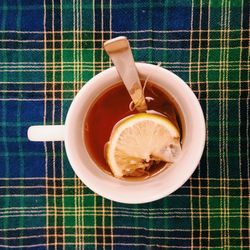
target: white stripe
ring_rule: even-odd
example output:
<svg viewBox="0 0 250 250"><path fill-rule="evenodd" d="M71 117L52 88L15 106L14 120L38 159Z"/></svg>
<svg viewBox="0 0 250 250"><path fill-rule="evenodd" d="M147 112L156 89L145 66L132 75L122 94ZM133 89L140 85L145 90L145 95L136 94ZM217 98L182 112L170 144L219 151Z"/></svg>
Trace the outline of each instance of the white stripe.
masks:
<svg viewBox="0 0 250 250"><path fill-rule="evenodd" d="M129 33L127 34L134 33L142 33L146 32L155 33L176 33L185 32L189 33L191 31L189 30L158 30L147 29L143 30L136 30L112 31L112 33L116 34L125 33ZM44 31L46 32L40 31L30 31L10 30L1 30L0 33L12 33L31 34L37 34L52 33L52 31ZM211 29L210 32L214 32L218 33L227 30L225 29ZM71 33L80 32L82 31L72 30L64 30L63 33ZM193 32L205 32L209 31L207 29L201 30L197 29L199 30L193 30ZM231 32L237 32L242 30L240 29L232 29L228 31ZM87 33L93 33L93 31L89 30L85 30L82 32ZM99 32L110 33L110 31L94 31L97 33ZM250 29L241 29L244 31L250 31ZM61 33L61 31L56 31L53 33Z"/></svg>
<svg viewBox="0 0 250 250"><path fill-rule="evenodd" d="M161 240L166 239L181 240L188 241L191 239L187 237L186 238L182 237L169 237L164 235L162 236L157 236L137 235L133 234L129 235L129 234L124 235L118 234L114 234L114 237L125 238L139 238L150 239L157 240L155 239ZM1 240L5 240L9 241L13 240L22 239L42 238L46 237L47 236L42 234L40 235L21 236L15 237L0 237ZM220 237L212 237L210 238L206 237L202 237L202 239L206 239L215 240L220 239ZM235 237L231 236L230 239L248 239L248 237ZM84 234L84 238L85 237L93 237L93 234ZM76 236L76 234L67 233L66 236L68 237L72 236ZM103 244L105 245L112 244L110 243L103 242L98 244ZM57 235L53 234L49 235L53 237L57 237ZM97 234L97 236L99 236L103 237L103 234ZM194 239L199 239L199 237L194 237ZM79 234L79 236L82 236L83 234ZM56 243L59 244L65 244L63 243ZM119 242L118 245L120 244Z"/></svg>
<svg viewBox="0 0 250 250"><path fill-rule="evenodd" d="M47 89L46 83L47 81L46 66L47 57L46 52L47 48L46 39L46 17L47 19L46 12L46 0L44 0L44 4L43 2L44 8L44 18L43 22L44 32L44 64L44 83L45 81L44 88L44 113L43 122L45 126L46 124L47 109L46 102L47 101L46 94ZM44 142L45 158L45 176L48 177L48 155L47 146L46 142ZM48 228L49 224L48 220L48 216L46 216L46 242L48 245L49 233ZM46 180L46 199L45 197L46 203L46 207L48 207L48 188L47 190L48 185L47 178ZM46 209L46 215L48 211ZM47 248L48 250L48 247Z"/></svg>
<svg viewBox="0 0 250 250"><path fill-rule="evenodd" d="M168 38L163 39L153 38L149 37L147 38L135 38L137 39L129 38L130 43L131 42L143 42L147 41L162 42L188 42L191 40L189 39L185 39L181 38L177 39L166 39ZM24 40L26 39L21 40L17 39L1 39L1 42L6 42L25 43L42 43L45 41L41 39L39 40L33 39L35 40L29 39ZM55 42L61 42L59 43L70 42L81 42L79 43L86 42L91 42L94 40L90 39L55 39ZM230 41L237 41L244 40L248 41L250 39L246 38L231 38L227 39L221 38L223 39L217 38L213 38L209 41L225 41L223 40ZM202 37L199 39L192 39L192 41L207 41L207 39ZM95 39L95 42L102 42L105 40L101 39ZM86 32L82 31L80 32L75 32L80 34L81 35ZM53 42L53 40L47 40L47 42ZM101 32L105 33L104 31Z"/></svg>
<svg viewBox="0 0 250 250"><path fill-rule="evenodd" d="M71 65L75 65L79 63L81 65L88 64L93 66L94 65L99 65L100 68L102 64L106 64L111 67L112 66L111 61L105 61L101 63L102 62L97 61L95 62L91 61L73 62L69 61L65 61L63 62L55 62L55 65L61 65L63 64L64 66ZM17 62L0 62L1 67L15 67L19 65L25 65L22 67L27 67L27 63L30 66L37 65L44 66L44 62L32 62L21 61ZM204 64L203 67L207 67L207 63L206 61L196 62L186 62L178 61L170 62L172 61L168 62L161 62L161 65L173 65L177 64L177 66L180 65L196 65ZM220 61L209 61L209 66L214 64L216 67L216 65L220 65L225 63L226 62L222 60ZM238 67L239 61L237 61L229 60L231 61L227 61L231 64L236 64L234 65ZM158 64L158 61L153 61L147 60L149 61L140 61L142 62L154 64ZM246 64L246 66L250 66L248 61L241 61L239 62ZM52 65L49 67L52 67L53 62L46 62L46 65ZM13 65L15 66L10 66Z"/></svg>
<svg viewBox="0 0 250 250"><path fill-rule="evenodd" d="M152 244L136 243L117 243L117 245L126 246L135 246L154 247L158 247L158 248L162 247L171 248L182 249L187 249L189 246L171 245ZM28 248L42 246L47 246L47 247L51 246L55 246L55 244L54 243L50 243L48 244L41 244L25 245L19 246L21 245L11 245L13 246L0 245L0 247L11 248L24 247ZM87 242L81 243L83 242L75 243L77 242L68 243L70 242L66 242L64 243L58 243L58 246L63 245L69 246L82 245L88 245L92 246L94 244L92 243ZM239 246L229 246L225 245L221 247L218 247L217 245L216 249L226 249L223 247L227 247L239 249ZM103 243L97 243L96 242L95 247L99 246L103 246ZM193 249L201 249L201 247L199 246L193 246ZM206 249L214 249L214 247L206 247ZM104 245L109 246L113 243L107 243ZM187 241L189 240L188 238Z"/></svg>
<svg viewBox="0 0 250 250"><path fill-rule="evenodd" d="M89 196L93 197L93 194L84 194L84 196L80 195L69 194L65 194L65 197L82 197ZM18 194L6 194L4 195L0 195L0 197L23 197L24 195ZM47 195L45 194L26 194L25 193L25 197L43 197ZM188 194L174 194L176 195L171 195L171 197L190 197L190 195ZM201 198L205 198L208 196L204 195L193 195L193 197ZM221 194L223 195L214 195L212 196L218 198L220 197L225 198L225 194ZM58 195L48 194L49 197L61 197L61 195ZM227 197L234 198L239 198L239 195L231 195ZM249 198L249 196L245 195L247 196L241 196L241 198Z"/></svg>
<svg viewBox="0 0 250 250"><path fill-rule="evenodd" d="M147 209L139 208L133 208L117 207L112 210L116 213L124 212L125 213L130 213L155 214L185 214L192 213L192 210L188 208L166 208L161 208L145 208ZM48 207L48 210L53 210L54 206L39 206L35 207L14 207L0 208L1 213L16 212L26 212L26 210L33 212L32 210L36 210L34 212L38 209L39 210L44 210ZM71 206L67 206L64 210L71 211L84 211L93 211L94 208L101 211L102 210L102 206L95 206L97 207L89 206L84 206L84 208L80 208L76 209L75 208L74 206L70 207ZM231 214L237 214L241 213L241 209L240 207L238 208L231 208L230 211ZM202 209L198 208L193 208L194 211L199 211L203 214L208 214L207 208ZM211 208L211 210L209 213L212 213L216 214L222 210L218 208ZM248 208L242 208L242 211L246 211L244 213L248 213ZM63 210L63 207L58 206L60 207L57 208L59 212L59 210ZM112 208L107 207L106 209L107 211ZM12 211L15 210L17 211Z"/></svg>
<svg viewBox="0 0 250 250"><path fill-rule="evenodd" d="M183 48L181 47L177 48L173 48L155 47L148 46L140 47L135 47L131 46L132 49L142 50L143 49L161 50L170 51L188 51L191 49L189 48ZM90 51L99 51L104 49L102 48L94 47L96 48L84 48L80 49L76 48L51 48L47 48L47 51L62 51L60 50L69 51L75 51L79 50ZM15 49L17 48L0 48L0 51L39 51L41 52L42 50L38 48L32 48L26 49L22 48ZM212 50L227 50L227 47L213 47L209 49ZM233 46L235 47L230 47L230 51L237 49L235 50L237 50L241 48L248 49L248 47L247 47ZM200 49L198 48L194 48L191 50L197 51Z"/></svg>
<svg viewBox="0 0 250 250"><path fill-rule="evenodd" d="M12 218L41 217L52 216L56 218L57 218L58 214L60 216L70 217L74 216L81 217L78 213L82 211L79 210L75 213L71 212L65 212L65 214L62 212L57 212L49 211L48 213L44 211L40 212L38 210L39 214L34 213L30 214L31 213L23 214L22 213L16 214L10 214L0 215L0 218ZM142 215L141 215L137 213L134 215L137 219L140 218L147 219L145 218L156 219L172 219L177 218L179 219L190 218L190 215L178 216L179 215L174 216L164 215L166 216L162 216ZM103 217L103 211L97 212L85 212L84 210L84 215L87 216L99 216ZM129 214L113 213L113 217L129 218L134 214L127 213ZM239 215L229 215L231 216L227 216L227 218L239 218ZM211 215L210 218L215 218L219 220L220 219L220 215L214 215L216 216ZM200 220L201 215L199 212L199 215L196 215L192 217ZM202 218L208 218L208 216L202 215ZM103 228L107 227L104 224ZM82 225L80 222L77 224ZM57 228L57 225L53 227ZM80 234L80 232L77 233Z"/></svg>

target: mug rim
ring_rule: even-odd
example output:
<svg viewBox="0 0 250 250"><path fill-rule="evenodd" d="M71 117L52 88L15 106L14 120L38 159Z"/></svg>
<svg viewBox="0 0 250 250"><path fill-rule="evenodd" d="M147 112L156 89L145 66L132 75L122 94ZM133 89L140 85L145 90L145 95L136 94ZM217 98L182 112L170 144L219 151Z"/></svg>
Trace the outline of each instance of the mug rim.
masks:
<svg viewBox="0 0 250 250"><path fill-rule="evenodd" d="M183 90L187 91L189 97L192 101L197 113L199 124L194 124L202 130L199 133L199 148L197 148L195 155L192 159L192 167L189 167L187 172L185 176L182 180L177 182L168 189L164 190L160 193L149 196L143 196L136 199L132 197L130 198L116 195L112 195L112 193L108 193L95 183L95 181L91 180L89 173L79 170L77 166L77 160L75 156L74 158L71 146L70 133L72 133L71 128L71 124L74 120L74 113L78 106L78 102L83 99L81 97L85 95L95 82L102 81L107 76L116 76L119 82L119 76L114 66L101 72L89 80L82 88L75 97L72 102L68 111L65 124L66 128L65 141L65 146L68 158L72 168L81 181L93 191L98 194L104 197L114 201L130 204L136 204L149 202L157 200L166 196L172 193L182 186L191 176L197 167L201 158L204 149L206 132L205 131L205 121L203 113L199 102L193 92L185 82L179 77L172 72L164 68L155 65L144 63L136 63L137 68L139 73L141 73L156 67L167 75L173 77L180 86L182 85ZM140 181L139 184L145 181ZM163 86L160 83L159 86ZM100 168L97 165L96 168ZM114 86L115 82L112 83ZM156 176L151 178L156 178Z"/></svg>

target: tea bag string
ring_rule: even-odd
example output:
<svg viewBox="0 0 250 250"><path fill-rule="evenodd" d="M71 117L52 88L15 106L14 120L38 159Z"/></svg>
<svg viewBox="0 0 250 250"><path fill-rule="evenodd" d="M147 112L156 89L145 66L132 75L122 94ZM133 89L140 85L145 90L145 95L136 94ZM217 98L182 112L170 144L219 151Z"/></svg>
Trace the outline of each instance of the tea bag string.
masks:
<svg viewBox="0 0 250 250"><path fill-rule="evenodd" d="M140 106L144 101L144 96L145 90L147 83L153 72L153 69L147 76L144 82L144 84L141 95L138 99L138 100L135 104L132 100L129 105L129 110L132 111L136 109L136 107ZM158 62L156 70L157 71L160 67L162 63L163 62ZM146 101L151 101L152 99L152 97L145 97Z"/></svg>

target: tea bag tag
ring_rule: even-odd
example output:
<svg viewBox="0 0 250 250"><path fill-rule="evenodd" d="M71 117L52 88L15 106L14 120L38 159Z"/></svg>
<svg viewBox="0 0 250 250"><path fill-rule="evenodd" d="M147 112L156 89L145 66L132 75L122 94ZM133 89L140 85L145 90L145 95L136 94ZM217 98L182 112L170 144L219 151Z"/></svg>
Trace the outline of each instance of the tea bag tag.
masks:
<svg viewBox="0 0 250 250"><path fill-rule="evenodd" d="M147 106L142 88L137 70L135 64L130 46L128 41L126 37L121 36L116 38L109 40L104 43L104 48L110 57L116 68L132 99L134 103L135 108L140 112L144 112L147 110Z"/></svg>

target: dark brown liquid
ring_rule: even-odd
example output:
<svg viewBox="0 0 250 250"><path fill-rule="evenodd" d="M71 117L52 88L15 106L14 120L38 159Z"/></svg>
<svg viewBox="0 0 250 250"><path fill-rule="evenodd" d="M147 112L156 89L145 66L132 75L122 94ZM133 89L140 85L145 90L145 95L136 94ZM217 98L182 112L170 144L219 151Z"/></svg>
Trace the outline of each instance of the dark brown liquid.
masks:
<svg viewBox="0 0 250 250"><path fill-rule="evenodd" d="M104 149L105 145L109 140L114 125L123 118L132 114L138 113L136 110L130 111L129 106L131 99L123 83L119 83L105 91L98 96L88 111L83 129L85 143L88 151L91 157L101 169L107 173L112 174L111 170L104 157ZM153 110L161 113L164 115L176 125L183 135L182 126L182 116L177 105L171 96L157 86L150 82L148 82L145 91L145 96L154 98L149 102L147 102L148 110ZM156 174L163 170L166 166L166 163L153 166L149 169L148 173L139 177L126 177L126 178L139 180L147 178Z"/></svg>

